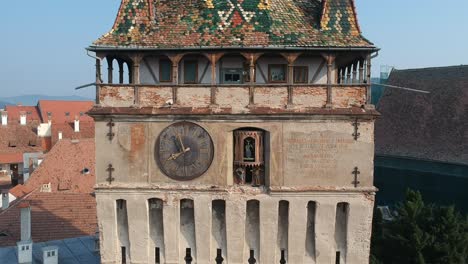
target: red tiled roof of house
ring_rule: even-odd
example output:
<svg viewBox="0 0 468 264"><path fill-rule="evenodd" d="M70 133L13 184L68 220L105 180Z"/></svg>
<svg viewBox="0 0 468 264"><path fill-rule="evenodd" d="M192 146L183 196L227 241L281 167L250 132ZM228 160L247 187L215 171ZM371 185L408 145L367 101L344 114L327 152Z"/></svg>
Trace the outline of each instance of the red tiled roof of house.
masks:
<svg viewBox="0 0 468 264"><path fill-rule="evenodd" d="M95 183L95 144L94 139L81 139L76 142L67 139L63 139L58 142L47 155L39 167L33 172L25 185L33 189L46 184L51 183L52 192L85 193L89 193L93 192L93 187ZM85 175L84 169L89 170Z"/></svg>
<svg viewBox="0 0 468 264"><path fill-rule="evenodd" d="M37 125L40 123L37 121L33 121L25 125L13 124L9 123L8 125L4 126L0 125L0 164L17 163L21 163L23 160L23 153L27 153L42 152L42 148L39 140L36 133Z"/></svg>
<svg viewBox="0 0 468 264"><path fill-rule="evenodd" d="M25 196L33 191L34 189L28 186L22 185L23 184L19 184L9 190L9 193L16 197L18 199L19 199Z"/></svg>
<svg viewBox="0 0 468 264"><path fill-rule="evenodd" d="M28 202L31 207L31 225L32 241L39 242L83 236L94 235L97 227L96 204L95 198L92 193L95 180L95 163L94 154L95 150L94 139L83 139L76 142L65 139L58 142L47 155L39 167L33 172L25 185L18 185L9 192L20 198L14 201L8 209L0 212L0 232L8 235L0 238L0 246L11 246L20 240L20 210L19 205L24 202ZM41 192L41 186L51 183L51 193ZM89 173L83 173L86 167Z"/></svg>
<svg viewBox="0 0 468 264"><path fill-rule="evenodd" d="M77 116L82 122L93 122L93 119L85 114L93 107L94 103L93 101L68 101L46 100L39 100L38 104L38 108L40 112L42 118L42 122L45 123L49 121L48 114L51 113L52 122L57 123L64 123L73 122Z"/></svg>
<svg viewBox="0 0 468 264"><path fill-rule="evenodd" d="M0 233L5 233L7 236L0 237L0 247L15 245L20 239L20 208L18 205L22 202L29 202L31 209L31 233L33 242L40 242L77 237L94 235L97 227L96 204L95 198L92 194L78 193L43 193L35 191L25 198L8 209L0 212Z"/></svg>
<svg viewBox="0 0 468 264"><path fill-rule="evenodd" d="M79 125L80 129L78 133L74 131L74 122L66 123L57 123L53 122L52 125L51 137L52 139L52 145L54 145L59 141L58 137L58 133L62 131L62 139L85 139L94 138L95 134L95 127L94 122L82 122L81 120Z"/></svg>
<svg viewBox="0 0 468 264"><path fill-rule="evenodd" d="M6 105L5 110L8 114L8 122L12 124L19 124L20 118L20 113L22 112L26 113L27 119L26 117L27 123L31 121L36 121L40 122L41 120L40 114L36 106L24 106Z"/></svg>
<svg viewBox="0 0 468 264"><path fill-rule="evenodd" d="M417 93L399 89L386 89L377 109L382 113L382 117L376 121L376 154L413 158L452 163L468 164L468 65L464 66L442 67L420 69L398 70L393 70L386 84L391 85L412 88L431 92L429 94Z"/></svg>

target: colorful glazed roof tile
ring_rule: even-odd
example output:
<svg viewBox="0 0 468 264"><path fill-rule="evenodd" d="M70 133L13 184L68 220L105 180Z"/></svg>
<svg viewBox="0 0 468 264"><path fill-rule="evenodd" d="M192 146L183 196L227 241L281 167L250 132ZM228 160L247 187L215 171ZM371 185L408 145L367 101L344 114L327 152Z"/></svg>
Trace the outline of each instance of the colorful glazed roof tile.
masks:
<svg viewBox="0 0 468 264"><path fill-rule="evenodd" d="M90 49L119 47L136 48L166 48L170 49L208 47L239 47L243 48L268 47L277 48L288 47L319 47L374 48L373 44L364 38L361 34L356 15L354 0L196 0L189 1L182 0L123 0L112 30L93 43Z"/></svg>

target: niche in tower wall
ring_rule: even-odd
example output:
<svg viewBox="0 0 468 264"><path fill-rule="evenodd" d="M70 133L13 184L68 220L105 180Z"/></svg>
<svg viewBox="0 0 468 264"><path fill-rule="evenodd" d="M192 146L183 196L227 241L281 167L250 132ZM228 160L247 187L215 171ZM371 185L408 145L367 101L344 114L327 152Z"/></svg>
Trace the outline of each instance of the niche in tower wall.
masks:
<svg viewBox="0 0 468 264"><path fill-rule="evenodd" d="M264 185L265 170L264 159L264 131L253 129L242 129L234 131L234 173L235 183L241 185L251 184L253 186L257 186Z"/></svg>

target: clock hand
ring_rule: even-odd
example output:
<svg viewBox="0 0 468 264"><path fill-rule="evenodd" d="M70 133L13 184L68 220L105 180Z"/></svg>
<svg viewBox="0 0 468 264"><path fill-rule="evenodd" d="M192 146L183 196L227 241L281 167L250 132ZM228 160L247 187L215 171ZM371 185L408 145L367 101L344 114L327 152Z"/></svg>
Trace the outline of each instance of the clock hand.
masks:
<svg viewBox="0 0 468 264"><path fill-rule="evenodd" d="M181 145L182 150L185 152L185 147L181 138L179 134L177 134L177 137Z"/></svg>
<svg viewBox="0 0 468 264"><path fill-rule="evenodd" d="M185 149L183 150L185 151L174 154L171 154L169 158L165 161L175 160L186 153L186 152L190 151L190 148L189 147Z"/></svg>

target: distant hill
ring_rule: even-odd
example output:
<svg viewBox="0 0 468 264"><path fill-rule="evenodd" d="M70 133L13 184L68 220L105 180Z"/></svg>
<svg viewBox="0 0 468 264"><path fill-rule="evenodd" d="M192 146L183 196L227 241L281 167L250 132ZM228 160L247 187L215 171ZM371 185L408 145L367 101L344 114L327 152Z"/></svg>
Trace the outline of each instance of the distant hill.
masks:
<svg viewBox="0 0 468 264"><path fill-rule="evenodd" d="M0 97L0 108L2 108L7 104L11 104L15 105L19 104L27 106L33 106L37 105L39 99L40 100L54 100L77 101L91 101L94 99L78 96L54 96L42 95L39 94L35 95L25 95L10 97Z"/></svg>
<svg viewBox="0 0 468 264"><path fill-rule="evenodd" d="M11 103L9 103L4 101L0 101L0 109L6 108L4 107L9 104Z"/></svg>

